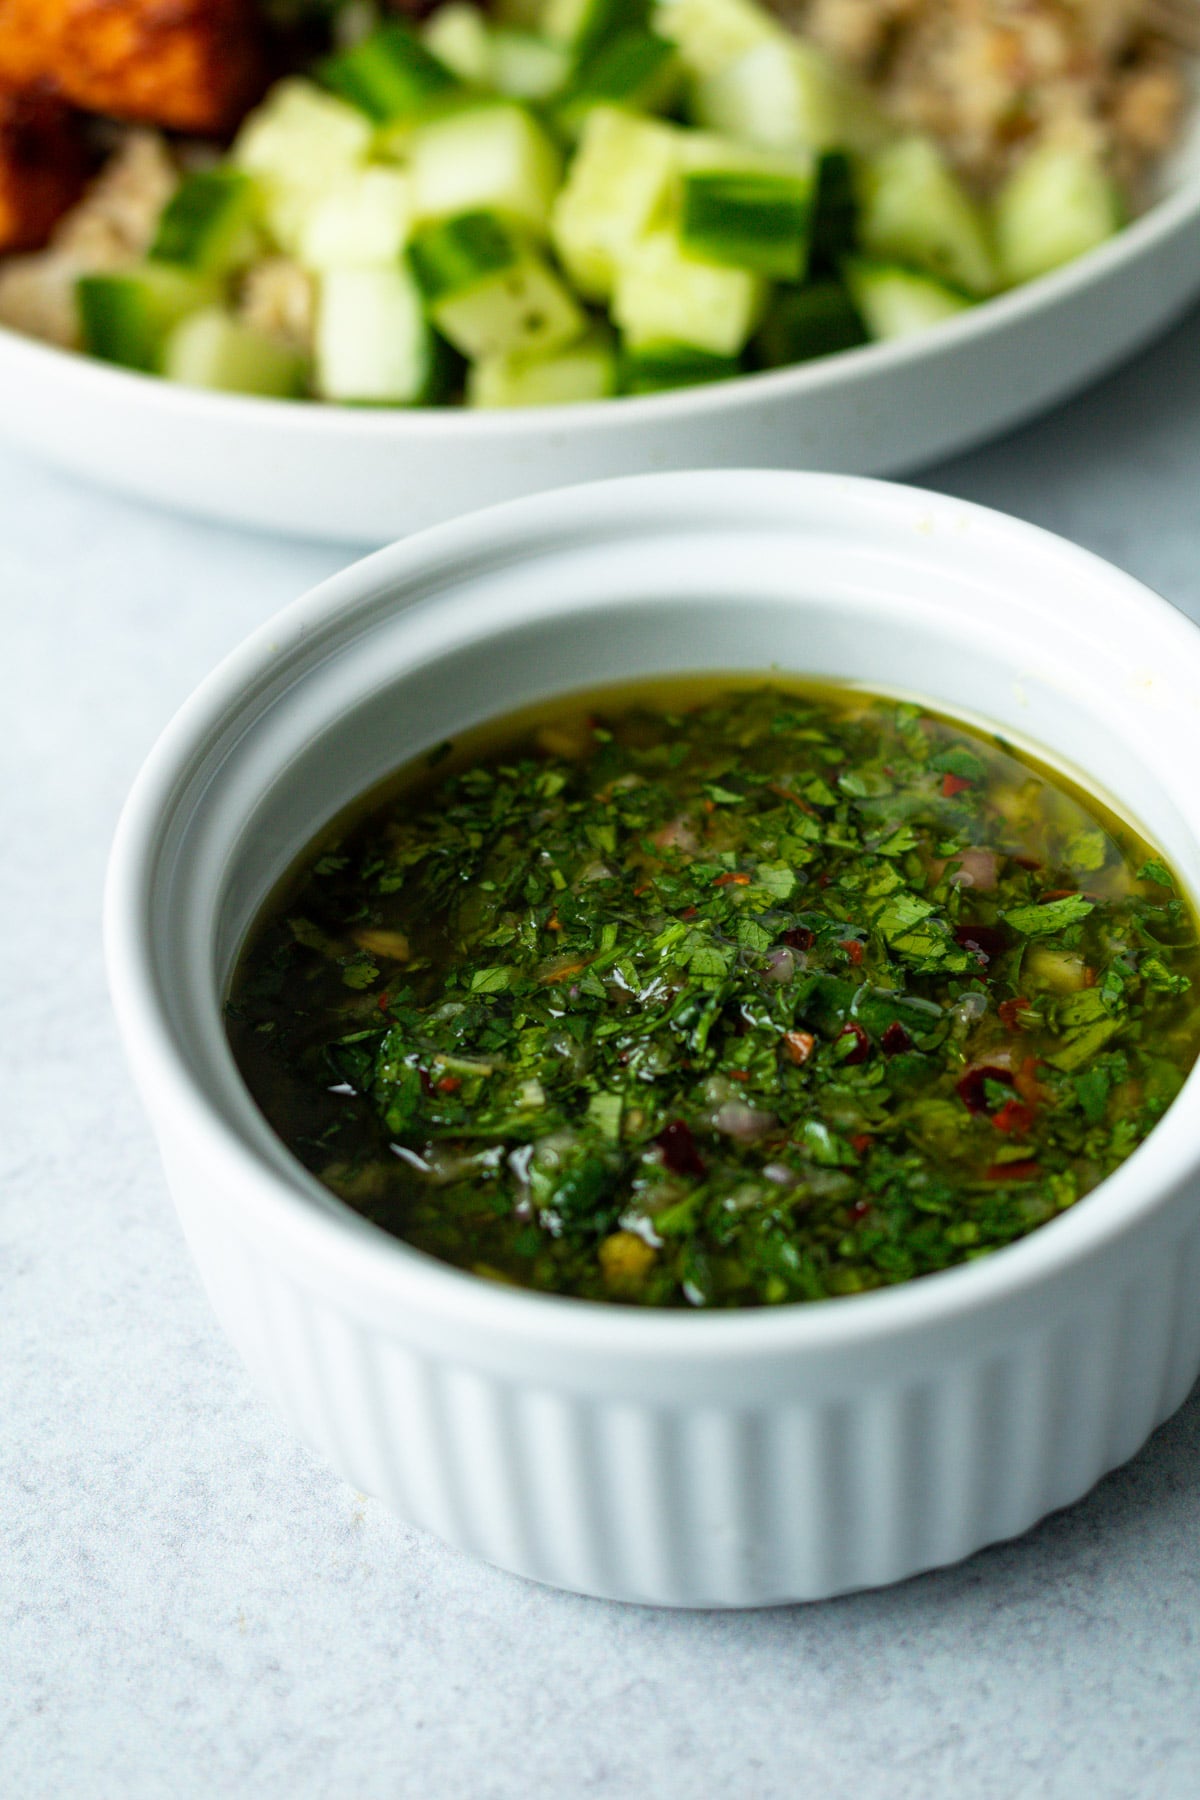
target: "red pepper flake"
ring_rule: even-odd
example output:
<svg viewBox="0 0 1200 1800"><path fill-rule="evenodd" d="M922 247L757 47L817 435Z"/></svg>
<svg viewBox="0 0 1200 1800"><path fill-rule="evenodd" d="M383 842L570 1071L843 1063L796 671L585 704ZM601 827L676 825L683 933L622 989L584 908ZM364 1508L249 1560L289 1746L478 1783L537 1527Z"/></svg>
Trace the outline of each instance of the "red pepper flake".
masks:
<svg viewBox="0 0 1200 1800"><path fill-rule="evenodd" d="M632 891L634 897L640 897L650 891L653 884L650 882L644 882L634 887Z"/></svg>
<svg viewBox="0 0 1200 1800"><path fill-rule="evenodd" d="M810 929L803 927L795 927L787 930L782 934L781 942L794 949L806 951L813 945L815 933Z"/></svg>
<svg viewBox="0 0 1200 1800"><path fill-rule="evenodd" d="M986 1179L993 1181L1024 1181L1034 1179L1040 1174L1040 1167L1035 1159L995 1164L989 1167L986 1172Z"/></svg>
<svg viewBox="0 0 1200 1800"><path fill-rule="evenodd" d="M970 780L948 772L943 775L941 790L942 798L952 798L962 791L973 786Z"/></svg>
<svg viewBox="0 0 1200 1800"><path fill-rule="evenodd" d="M703 807L706 812L710 814L715 811L715 802L710 799L706 799L703 803Z"/></svg>
<svg viewBox="0 0 1200 1800"><path fill-rule="evenodd" d="M911 1048L912 1042L910 1035L899 1021L893 1021L885 1030L881 1039L881 1048L886 1056L892 1056L903 1052Z"/></svg>
<svg viewBox="0 0 1200 1800"><path fill-rule="evenodd" d="M810 1032L791 1030L783 1034L781 1041L785 1053L794 1064L801 1067L809 1059L815 1046L815 1037Z"/></svg>
<svg viewBox="0 0 1200 1800"><path fill-rule="evenodd" d="M954 931L954 937L959 946L972 952L984 966L1006 949L1008 941L1007 935L1002 926L977 924L958 925Z"/></svg>
<svg viewBox="0 0 1200 1800"><path fill-rule="evenodd" d="M1031 1004L1027 998L1020 996L1002 1001L998 1008L998 1014L1001 1021L1008 1031L1013 1031L1019 1029L1019 1015L1021 1011L1029 1009Z"/></svg>
<svg viewBox="0 0 1200 1800"><path fill-rule="evenodd" d="M815 809L802 797L780 784L766 783L768 791L789 802L796 805L809 815L814 815Z"/></svg>
<svg viewBox="0 0 1200 1800"><path fill-rule="evenodd" d="M851 1146L857 1155L861 1156L870 1148L873 1140L869 1133L861 1133L851 1137Z"/></svg>
<svg viewBox="0 0 1200 1800"><path fill-rule="evenodd" d="M385 1012L390 1004L390 997L386 992L379 995L377 1002L378 1009Z"/></svg>
<svg viewBox="0 0 1200 1800"><path fill-rule="evenodd" d="M1037 1059L1031 1055L1024 1059L1014 1078L1014 1084L1018 1093L1028 1104L1035 1106L1041 1103L1046 1096L1036 1076Z"/></svg>
<svg viewBox="0 0 1200 1800"><path fill-rule="evenodd" d="M1078 891L1073 888L1055 888L1042 893L1039 898L1038 904L1049 904L1075 895Z"/></svg>
<svg viewBox="0 0 1200 1800"><path fill-rule="evenodd" d="M664 1165L671 1173L701 1177L706 1173L706 1166L699 1153L691 1130L685 1121L676 1119L669 1122L656 1137L655 1142L661 1150Z"/></svg>
<svg viewBox="0 0 1200 1800"><path fill-rule="evenodd" d="M696 916L698 910L696 906L690 905L681 911L678 917L682 920L690 920Z"/></svg>
<svg viewBox="0 0 1200 1800"><path fill-rule="evenodd" d="M860 940L852 939L843 941L839 945L846 953L851 963L855 966L861 965L864 954L864 947Z"/></svg>
<svg viewBox="0 0 1200 1800"><path fill-rule="evenodd" d="M852 1021L846 1024L837 1035L837 1042L849 1037L855 1039L854 1048L840 1059L848 1065L855 1065L864 1062L870 1054L871 1048L870 1040L865 1030L858 1024Z"/></svg>
<svg viewBox="0 0 1200 1800"><path fill-rule="evenodd" d="M994 1066L982 1066L968 1071L956 1084L956 1091L970 1113L977 1115L987 1113L988 1107L985 1085L988 1081L1012 1087L1016 1085L1012 1071Z"/></svg>
<svg viewBox="0 0 1200 1800"><path fill-rule="evenodd" d="M1026 1136L1033 1125L1035 1116L1032 1108L1016 1099L1006 1102L991 1120L993 1127L1005 1134L1016 1136Z"/></svg>
<svg viewBox="0 0 1200 1800"><path fill-rule="evenodd" d="M730 1079L742 1082L747 1082L750 1078L748 1071L740 1069L730 1069L728 1072Z"/></svg>
<svg viewBox="0 0 1200 1800"><path fill-rule="evenodd" d="M559 920L556 912L551 914L546 923L546 929L555 933L561 933L564 928Z"/></svg>
<svg viewBox="0 0 1200 1800"><path fill-rule="evenodd" d="M452 1094L458 1091L462 1085L462 1078L452 1075L445 1075L438 1080L436 1084L438 1091L445 1094Z"/></svg>
<svg viewBox="0 0 1200 1800"><path fill-rule="evenodd" d="M749 874L737 872L727 872L715 878L712 885L721 888L733 885L741 886L750 885L751 879Z"/></svg>
<svg viewBox="0 0 1200 1800"><path fill-rule="evenodd" d="M872 1202L866 1199L860 1198L852 1203L848 1209L851 1219L856 1223L860 1222L872 1209Z"/></svg>

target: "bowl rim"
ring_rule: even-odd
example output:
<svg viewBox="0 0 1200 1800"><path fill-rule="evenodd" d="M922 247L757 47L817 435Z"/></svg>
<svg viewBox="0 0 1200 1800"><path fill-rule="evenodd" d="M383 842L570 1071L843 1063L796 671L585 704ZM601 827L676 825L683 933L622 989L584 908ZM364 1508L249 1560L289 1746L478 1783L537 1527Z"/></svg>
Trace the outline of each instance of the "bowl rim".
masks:
<svg viewBox="0 0 1200 1800"><path fill-rule="evenodd" d="M0 324L0 358L82 383L100 399L125 397L152 411L166 408L184 419L254 429L286 421L288 432L313 437L426 442L466 428L478 438L503 441L535 430L579 428L590 433L648 422L684 423L699 414L735 412L763 401L803 397L899 369L919 367L943 351L968 350L980 340L1068 303L1080 290L1102 283L1190 226L1200 228L1200 174L1181 181L1107 241L1048 274L981 301L929 329L901 338L871 343L776 370L758 371L647 396L620 396L556 406L473 409L460 406L359 407L338 403L285 400L195 388L104 362L83 352L56 346Z"/></svg>
<svg viewBox="0 0 1200 1800"><path fill-rule="evenodd" d="M1200 1131L1189 1148L1171 1143L1184 1113L1200 1115L1200 1062L1163 1118L1176 1116L1176 1131L1163 1134L1163 1121L1086 1200L1012 1244L974 1262L876 1290L817 1302L700 1312L635 1308L508 1287L444 1263L391 1236L330 1195L263 1123L276 1157L255 1146L192 1074L160 991L149 925L159 857L179 800L205 762L217 725L228 723L278 671L281 644L322 645L322 634L377 606L386 585L408 588L402 608L454 598L453 563L512 533L530 541L574 508L601 514L654 491L666 502L686 490L711 488L727 507L734 489L750 506L765 494L829 496L879 519L907 502L932 521L968 518L1045 558L1072 565L1083 581L1141 610L1200 672L1200 629L1166 599L1092 552L1041 528L987 507L905 484L834 474L767 470L656 473L585 483L501 503L434 526L355 561L267 619L220 661L171 718L142 765L120 815L105 885L104 938L110 991L124 1047L157 1133L168 1118L177 1140L190 1143L222 1192L236 1193L244 1224L345 1283L452 1323L524 1341L623 1357L654 1356L675 1364L719 1357L817 1353L900 1337L1017 1300L1099 1258L1165 1206L1200 1170ZM434 579L439 592L427 597L418 590L422 576Z"/></svg>

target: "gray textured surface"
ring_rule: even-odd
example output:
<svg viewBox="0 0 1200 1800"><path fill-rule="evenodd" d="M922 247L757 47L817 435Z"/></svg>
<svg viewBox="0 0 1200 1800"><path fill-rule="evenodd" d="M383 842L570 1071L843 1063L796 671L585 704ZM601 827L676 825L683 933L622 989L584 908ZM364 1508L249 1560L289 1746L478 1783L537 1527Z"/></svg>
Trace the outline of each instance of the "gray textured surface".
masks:
<svg viewBox="0 0 1200 1800"><path fill-rule="evenodd" d="M0 455L0 843L0 1395L0 1791L14 1800L242 1795L369 1800L573 1800L574 1796L993 1800L1193 1800L1200 1786L1200 1401L1196 1396L1132 1465L1025 1540L891 1591L771 1614L673 1615L588 1602L522 1585L404 1528L293 1445L250 1389L212 1322L174 1225L151 1142L114 1045L99 960L98 903L105 854L118 804L152 736L200 676L259 619L346 559L339 552L242 536L142 511ZM933 472L931 483L1027 516L1113 557L1200 618L1200 316L1096 392L1004 443Z"/></svg>

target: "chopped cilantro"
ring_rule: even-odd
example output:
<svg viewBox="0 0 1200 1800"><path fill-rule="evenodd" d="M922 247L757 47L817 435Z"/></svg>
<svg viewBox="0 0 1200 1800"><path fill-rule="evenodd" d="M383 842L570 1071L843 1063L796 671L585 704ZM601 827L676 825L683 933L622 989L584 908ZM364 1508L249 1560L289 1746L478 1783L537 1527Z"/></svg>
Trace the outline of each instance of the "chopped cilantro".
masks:
<svg viewBox="0 0 1200 1800"><path fill-rule="evenodd" d="M1175 884L1170 873L1158 858L1149 858L1143 862L1136 872L1136 879L1141 880L1148 880L1173 891Z"/></svg>
<svg viewBox="0 0 1200 1800"><path fill-rule="evenodd" d="M1094 903L1079 895L1069 896L1035 905L1023 906L1004 911L1000 915L1011 928L1026 937L1044 937L1056 934L1087 917L1094 909Z"/></svg>
<svg viewBox="0 0 1200 1800"><path fill-rule="evenodd" d="M704 700L597 697L547 726L498 727L490 750L440 745L374 815L323 835L285 903L258 922L228 1005L228 1032L252 1092L297 1155L352 1207L436 1257L533 1289L631 1304L707 1308L811 1302L911 1279L995 1251L1080 1200L1143 1139L1175 1095L1200 1046L1200 957L1192 915L1153 849L1106 811L1004 745L916 708L846 690L725 689L716 681Z"/></svg>

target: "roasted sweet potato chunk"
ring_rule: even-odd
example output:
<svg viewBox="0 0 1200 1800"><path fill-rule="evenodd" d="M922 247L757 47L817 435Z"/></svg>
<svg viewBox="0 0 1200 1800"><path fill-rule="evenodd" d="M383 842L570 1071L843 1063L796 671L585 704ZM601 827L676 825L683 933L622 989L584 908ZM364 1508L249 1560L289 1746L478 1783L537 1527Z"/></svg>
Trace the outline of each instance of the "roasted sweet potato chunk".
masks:
<svg viewBox="0 0 1200 1800"><path fill-rule="evenodd" d="M62 102L41 92L16 92L0 86L0 253L38 248L45 242L56 223L80 196L87 170L86 153L77 117Z"/></svg>
<svg viewBox="0 0 1200 1800"><path fill-rule="evenodd" d="M50 83L62 97L83 110L200 134L222 133L235 124L255 96L261 73L258 13L251 0L0 0L0 81L17 88Z"/></svg>

